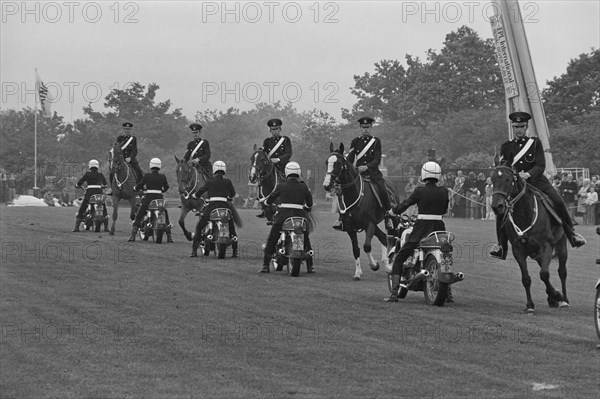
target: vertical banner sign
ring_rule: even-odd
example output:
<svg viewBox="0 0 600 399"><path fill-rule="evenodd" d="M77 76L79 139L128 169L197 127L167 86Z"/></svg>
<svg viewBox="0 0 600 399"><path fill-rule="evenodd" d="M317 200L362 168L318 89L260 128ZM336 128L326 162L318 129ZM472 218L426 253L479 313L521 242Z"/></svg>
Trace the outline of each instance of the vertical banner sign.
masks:
<svg viewBox="0 0 600 399"><path fill-rule="evenodd" d="M507 115L516 111L523 111L531 114L533 119L529 121L528 135L540 137L545 153L546 170L553 175L556 171L552 157L549 140L549 132L530 53L518 0L498 0L493 3L494 16L490 20L496 48L496 54L501 71L506 94L506 109ZM508 123L509 139L512 138L512 130Z"/></svg>

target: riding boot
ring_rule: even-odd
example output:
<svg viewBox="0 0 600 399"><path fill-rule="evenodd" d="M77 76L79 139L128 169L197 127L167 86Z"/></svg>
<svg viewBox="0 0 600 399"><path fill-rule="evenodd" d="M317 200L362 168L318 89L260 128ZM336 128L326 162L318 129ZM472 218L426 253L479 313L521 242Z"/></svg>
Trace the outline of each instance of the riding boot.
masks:
<svg viewBox="0 0 600 399"><path fill-rule="evenodd" d="M344 231L344 227L343 223L341 219L341 215L339 215L339 217L336 223L331 227L336 230Z"/></svg>
<svg viewBox="0 0 600 399"><path fill-rule="evenodd" d="M200 242L200 240L195 238L194 238L192 246L192 251L190 255L190 257L198 257L198 255L197 253Z"/></svg>
<svg viewBox="0 0 600 399"><path fill-rule="evenodd" d="M168 243L172 243L174 242L172 238L172 229L170 225L166 227L167 244Z"/></svg>
<svg viewBox="0 0 600 399"><path fill-rule="evenodd" d="M258 272L263 273L270 273L270 266L271 256L266 254L264 256L263 265L260 271Z"/></svg>
<svg viewBox="0 0 600 399"><path fill-rule="evenodd" d="M315 273L314 265L313 262L313 258L312 256L308 256L308 257L306 260L307 269L307 273L310 274Z"/></svg>
<svg viewBox="0 0 600 399"><path fill-rule="evenodd" d="M571 227L563 225L563 228L566 236L570 243L573 248L578 248L586 244L587 242L584 237L579 234L575 232L573 227Z"/></svg>
<svg viewBox="0 0 600 399"><path fill-rule="evenodd" d="M259 218L265 218L265 213L264 209L265 208L261 209L261 213L257 214L256 217Z"/></svg>
<svg viewBox="0 0 600 399"><path fill-rule="evenodd" d="M238 256L238 243L239 242L236 241L232 242L232 249L233 253L232 254L232 258L237 258Z"/></svg>
<svg viewBox="0 0 600 399"><path fill-rule="evenodd" d="M502 227L502 218L498 217L496 220L496 230L498 241L498 249L490 251L490 256L497 259L504 260L506 259L508 251L508 238Z"/></svg>
<svg viewBox="0 0 600 399"><path fill-rule="evenodd" d="M135 242L136 236L138 229L138 227L136 226L132 226L131 236L130 237L128 241L129 242Z"/></svg>
<svg viewBox="0 0 600 399"><path fill-rule="evenodd" d="M398 292L400 288L400 280L401 276L399 275L393 274L391 275L392 283L392 291L389 297L385 298L384 301L387 302L398 302Z"/></svg>
<svg viewBox="0 0 600 399"><path fill-rule="evenodd" d="M82 221L82 218L78 217L76 219L74 230L73 228L72 232L80 232L80 225Z"/></svg>

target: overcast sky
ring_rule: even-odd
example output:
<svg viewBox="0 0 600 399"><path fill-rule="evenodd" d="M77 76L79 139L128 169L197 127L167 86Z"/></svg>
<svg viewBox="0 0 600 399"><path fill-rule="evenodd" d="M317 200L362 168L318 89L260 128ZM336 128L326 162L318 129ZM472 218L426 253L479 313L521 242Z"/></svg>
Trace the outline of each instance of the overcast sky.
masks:
<svg viewBox="0 0 600 399"><path fill-rule="evenodd" d="M404 60L406 53L425 59L427 49L441 50L446 34L466 24L476 30L482 38L491 38L489 19L493 12L490 2L462 1L453 2L381 1L287 2L283 1L233 2L154 1L150 2L38 2L2 1L1 54L2 109L34 107L34 68L57 98L53 108L68 121L83 117L82 107L91 101L95 110L103 110L103 99L112 88L123 88L128 82L159 83L158 101L169 99L191 119L198 110L237 108L244 110L253 108L257 102L292 101L298 110L323 109L340 120L340 108L351 108L357 99L349 91L354 84L353 75L374 71L374 63L384 59ZM565 73L569 60L600 46L600 1L519 1L538 82L542 90L546 81Z"/></svg>

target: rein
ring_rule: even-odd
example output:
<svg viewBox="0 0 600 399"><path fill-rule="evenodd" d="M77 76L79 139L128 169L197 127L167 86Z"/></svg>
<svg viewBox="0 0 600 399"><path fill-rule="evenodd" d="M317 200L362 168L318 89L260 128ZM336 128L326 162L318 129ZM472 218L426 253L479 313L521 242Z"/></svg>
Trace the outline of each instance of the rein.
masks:
<svg viewBox="0 0 600 399"><path fill-rule="evenodd" d="M364 196L364 179L357 171L355 176L349 182L345 183L341 183L339 176L337 176L333 179L334 181L334 187L333 191L340 194L337 194L337 198L340 214L344 214L353 207L361 202L361 201ZM352 186L356 186L357 179L360 181L360 188L357 197L350 205L346 205L343 191L347 188ZM346 163L343 168L350 171ZM339 153L331 153L331 155L335 155L339 157ZM332 176L331 172L327 172L326 175Z"/></svg>
<svg viewBox="0 0 600 399"><path fill-rule="evenodd" d="M193 187L191 187L191 191L187 189L191 186L187 186L186 187L186 188L183 193L186 200L189 199L190 195L194 193L195 192L198 185L198 171L196 168L192 168L194 172L194 183Z"/></svg>
<svg viewBox="0 0 600 399"><path fill-rule="evenodd" d="M115 162L115 157L113 152L113 158L112 160L113 168L117 167L116 168L114 176L114 179L117 184L117 186L120 190L123 185L128 180L129 176L129 166L124 160L121 154L121 158L119 162ZM118 177L118 172L120 169L120 165L125 165L126 169L126 175L124 180L120 181Z"/></svg>

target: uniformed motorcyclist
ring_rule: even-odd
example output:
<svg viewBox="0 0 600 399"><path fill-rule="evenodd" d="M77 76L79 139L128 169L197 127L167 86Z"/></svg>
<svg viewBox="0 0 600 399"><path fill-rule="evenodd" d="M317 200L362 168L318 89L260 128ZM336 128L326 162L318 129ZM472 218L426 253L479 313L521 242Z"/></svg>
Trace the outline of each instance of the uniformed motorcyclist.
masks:
<svg viewBox="0 0 600 399"><path fill-rule="evenodd" d="M88 183L86 189L83 199L76 217L76 221L75 228L71 231L75 232L79 232L81 223L88 205L90 197L95 194L102 194L102 190L107 187L107 182L103 174L99 172L99 162L95 159L91 159L88 164L89 171L87 171L84 175L75 185L76 188L81 188L84 183ZM103 216L106 218L107 214L106 204L103 206ZM108 231L106 225L105 226L105 231Z"/></svg>

